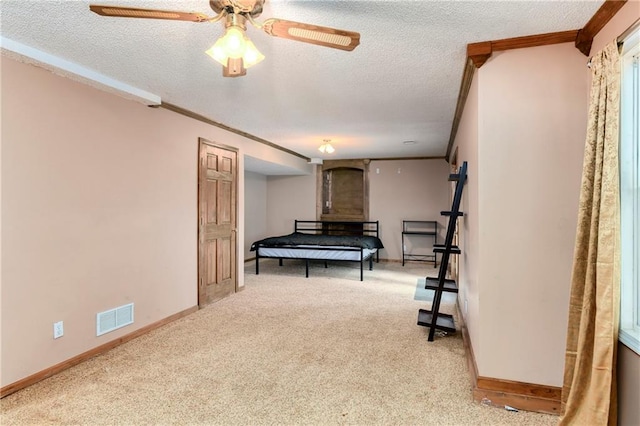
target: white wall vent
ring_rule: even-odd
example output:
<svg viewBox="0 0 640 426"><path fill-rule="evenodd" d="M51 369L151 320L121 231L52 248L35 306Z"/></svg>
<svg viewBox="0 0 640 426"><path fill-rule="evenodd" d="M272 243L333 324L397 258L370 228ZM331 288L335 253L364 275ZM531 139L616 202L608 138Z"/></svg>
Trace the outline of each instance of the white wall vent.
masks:
<svg viewBox="0 0 640 426"><path fill-rule="evenodd" d="M130 303L113 309L98 313L96 317L96 335L99 336L115 330L133 323L134 321L134 304Z"/></svg>

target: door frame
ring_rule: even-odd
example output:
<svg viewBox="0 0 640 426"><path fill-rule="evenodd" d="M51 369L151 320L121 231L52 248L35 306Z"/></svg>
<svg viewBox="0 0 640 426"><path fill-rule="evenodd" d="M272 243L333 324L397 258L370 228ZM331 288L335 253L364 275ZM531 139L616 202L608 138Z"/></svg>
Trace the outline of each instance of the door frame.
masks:
<svg viewBox="0 0 640 426"><path fill-rule="evenodd" d="M238 229L240 225L239 218L239 196L238 191L239 169L240 157L238 148L208 140L202 137L198 137L197 164L197 209L196 213L197 245L197 277L196 286L197 304L201 308L200 293L200 283L203 278L202 274L201 255L203 248L201 230L201 222L202 218L200 215L202 204L201 195L202 169L203 165L201 157L201 153L203 145L209 146L233 152L236 154L236 172L232 183L233 189L236 195L235 200L235 222L236 226L234 231L235 233L235 273L234 292L237 293L240 289L238 275L239 277Z"/></svg>

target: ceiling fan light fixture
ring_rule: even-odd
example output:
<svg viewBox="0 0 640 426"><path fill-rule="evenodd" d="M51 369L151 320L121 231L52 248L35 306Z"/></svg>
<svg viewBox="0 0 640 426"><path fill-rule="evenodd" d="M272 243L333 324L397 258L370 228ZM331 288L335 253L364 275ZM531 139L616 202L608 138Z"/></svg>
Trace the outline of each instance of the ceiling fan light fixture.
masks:
<svg viewBox="0 0 640 426"><path fill-rule="evenodd" d="M245 52L243 56L243 60L245 68L249 68L265 59L265 57L255 46L252 41L247 38L246 41L246 48Z"/></svg>
<svg viewBox="0 0 640 426"><path fill-rule="evenodd" d="M225 18L225 33L206 53L223 66L223 77L235 77L247 74L245 70L262 61L265 57L246 36L247 20L253 26L262 30L269 35L347 51L353 50L360 42L360 33L273 18L268 19L263 22L257 22L253 19L262 13L265 0L209 0L209 6L218 14L211 17L201 13L113 6L89 5L89 10L101 16L152 19L160 19L206 23L213 23Z"/></svg>
<svg viewBox="0 0 640 426"><path fill-rule="evenodd" d="M238 76L246 74L246 69L251 67L264 59L264 55L258 50L250 39L244 34L244 28L235 25L231 25L227 27L224 35L216 41L216 43L205 52L224 67L223 76Z"/></svg>
<svg viewBox="0 0 640 426"><path fill-rule="evenodd" d="M324 154L324 153L331 154L334 152L335 152L335 148L327 141L325 141L325 143L321 145L318 149L320 152Z"/></svg>
<svg viewBox="0 0 640 426"><path fill-rule="evenodd" d="M242 57L246 49L246 38L242 29L233 26L226 29L225 34L216 44L220 42L221 47L224 51L228 57L234 58L238 58Z"/></svg>
<svg viewBox="0 0 640 426"><path fill-rule="evenodd" d="M226 29L224 36L220 37L212 47L205 52L223 66L227 66L227 60L231 58L235 59L242 58L246 50L247 41L241 29L234 27L230 27Z"/></svg>

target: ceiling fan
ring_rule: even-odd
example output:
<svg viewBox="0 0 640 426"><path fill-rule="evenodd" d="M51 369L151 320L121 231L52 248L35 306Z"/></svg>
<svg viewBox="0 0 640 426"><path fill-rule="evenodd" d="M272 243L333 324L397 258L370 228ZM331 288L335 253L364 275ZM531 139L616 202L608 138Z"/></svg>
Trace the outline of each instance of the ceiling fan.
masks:
<svg viewBox="0 0 640 426"><path fill-rule="evenodd" d="M110 17L121 17L151 19L161 19L198 22L216 22L225 19L225 35L218 40L206 53L223 65L223 77L235 77L245 75L246 69L261 61L264 57L245 34L247 21L255 27L263 30L269 35L347 51L351 51L360 43L360 33L273 18L268 19L261 23L254 19L261 14L266 0L209 0L210 6L217 15L211 17L200 13L147 9L114 6L96 5L90 5L90 10L100 15Z"/></svg>

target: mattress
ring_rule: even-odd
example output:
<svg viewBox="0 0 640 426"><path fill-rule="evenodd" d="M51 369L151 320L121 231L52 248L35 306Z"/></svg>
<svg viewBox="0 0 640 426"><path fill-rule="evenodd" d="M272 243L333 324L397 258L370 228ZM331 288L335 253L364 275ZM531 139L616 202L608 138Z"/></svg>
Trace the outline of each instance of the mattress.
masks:
<svg viewBox="0 0 640 426"><path fill-rule="evenodd" d="M251 247L251 251L255 251L258 247L262 249L266 247L274 248L289 247L322 247L326 249L331 247L339 249L342 248L348 248L379 249L384 247L380 239L377 237L365 235L357 235L353 236L345 235L336 235L310 234L297 232L288 235L266 238L262 240L254 242Z"/></svg>
<svg viewBox="0 0 640 426"><path fill-rule="evenodd" d="M258 247L258 256L263 257L306 259L333 260L360 261L360 256L361 252L359 248L353 248L349 249L343 246L321 246L322 250L316 246L303 245L295 247ZM363 248L362 251L363 260L367 259L377 252L378 248Z"/></svg>

